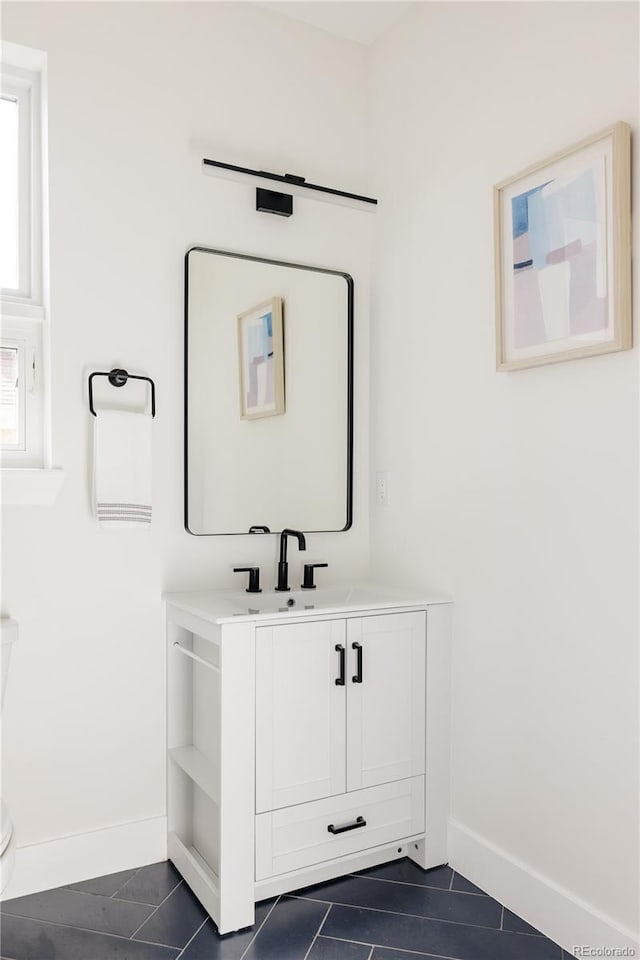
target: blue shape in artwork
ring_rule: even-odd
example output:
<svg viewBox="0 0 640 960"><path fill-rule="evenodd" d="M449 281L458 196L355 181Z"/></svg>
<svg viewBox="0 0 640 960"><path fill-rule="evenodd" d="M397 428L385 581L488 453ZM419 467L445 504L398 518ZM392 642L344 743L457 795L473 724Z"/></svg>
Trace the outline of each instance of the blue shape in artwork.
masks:
<svg viewBox="0 0 640 960"><path fill-rule="evenodd" d="M539 193L550 181L548 181L512 198L512 222L513 238L515 239L528 231L529 227L529 206L528 202L529 198Z"/></svg>
<svg viewBox="0 0 640 960"><path fill-rule="evenodd" d="M257 360L264 360L273 355L272 339L273 323L272 312L262 315L251 322L247 329L247 351L249 362L253 362Z"/></svg>
<svg viewBox="0 0 640 960"><path fill-rule="evenodd" d="M269 337L268 330L269 324L267 316L262 316L261 333L261 355L266 358L269 352Z"/></svg>
<svg viewBox="0 0 640 960"><path fill-rule="evenodd" d="M512 199L512 214L513 238L515 239L528 231L528 218L527 195L523 194Z"/></svg>
<svg viewBox="0 0 640 960"><path fill-rule="evenodd" d="M529 229L528 206L528 198L532 195L541 190L544 185L540 185L531 190L512 198L512 214L513 238L515 239L525 233Z"/></svg>
<svg viewBox="0 0 640 960"><path fill-rule="evenodd" d="M529 241L532 261L535 269L543 269L546 264L546 258L550 248L547 219L545 207L545 199L539 189L528 197Z"/></svg>

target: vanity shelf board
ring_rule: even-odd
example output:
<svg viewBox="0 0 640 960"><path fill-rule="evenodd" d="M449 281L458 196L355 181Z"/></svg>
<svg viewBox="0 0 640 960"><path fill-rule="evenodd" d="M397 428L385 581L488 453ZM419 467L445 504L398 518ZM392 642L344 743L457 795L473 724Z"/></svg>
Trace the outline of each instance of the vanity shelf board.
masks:
<svg viewBox="0 0 640 960"><path fill-rule="evenodd" d="M180 873L187 881L189 885L207 911L217 924L219 923L219 908L220 904L219 879L217 875L193 846L188 846L182 842L175 832L169 831L168 836L168 856Z"/></svg>
<svg viewBox="0 0 640 960"><path fill-rule="evenodd" d="M203 791L218 806L220 794L218 773L213 763L209 760L193 745L169 749L169 756Z"/></svg>

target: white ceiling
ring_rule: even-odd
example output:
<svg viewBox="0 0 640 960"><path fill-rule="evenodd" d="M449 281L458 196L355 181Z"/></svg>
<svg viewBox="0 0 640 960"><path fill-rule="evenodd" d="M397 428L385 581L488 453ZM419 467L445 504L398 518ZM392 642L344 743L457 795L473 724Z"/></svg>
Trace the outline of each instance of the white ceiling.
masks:
<svg viewBox="0 0 640 960"><path fill-rule="evenodd" d="M416 4L407 0L282 0L276 3L269 0L262 0L261 5L286 16L299 20L337 35L365 44L370 44L380 36L401 18Z"/></svg>

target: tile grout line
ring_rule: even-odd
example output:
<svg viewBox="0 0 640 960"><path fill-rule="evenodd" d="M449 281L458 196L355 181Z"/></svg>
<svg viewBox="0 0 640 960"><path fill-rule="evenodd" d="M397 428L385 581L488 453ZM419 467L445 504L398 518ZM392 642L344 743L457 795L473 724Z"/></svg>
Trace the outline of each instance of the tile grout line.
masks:
<svg viewBox="0 0 640 960"><path fill-rule="evenodd" d="M433 954L427 954L409 949L403 948L406 953L416 956L425 960L458 960L460 959L449 955ZM373 949L378 948L388 950L397 948L391 948L378 944L374 944Z"/></svg>
<svg viewBox="0 0 640 960"><path fill-rule="evenodd" d="M321 937L324 940L349 943L366 946L370 946L369 942L361 941L351 940L345 937L339 937L332 935L328 935L326 934ZM384 949L403 949L401 948L387 947ZM378 946L374 944L373 947Z"/></svg>
<svg viewBox="0 0 640 960"><path fill-rule="evenodd" d="M108 896L93 893L86 891L74 890L68 887L62 887L58 888L52 888L52 890L56 890L60 889L79 894L83 896L99 898L111 901L115 903L127 903L156 908L157 905L147 901L137 900L128 900L123 898L119 898L114 895ZM47 893L51 891L43 891L43 893ZM39 894L33 894L33 896L37 896Z"/></svg>
<svg viewBox="0 0 640 960"><path fill-rule="evenodd" d="M331 910L332 904L330 903L320 924L317 931L310 944L304 956L303 960L307 960L314 945L317 940Z"/></svg>
<svg viewBox="0 0 640 960"><path fill-rule="evenodd" d="M154 941L148 941L140 938L133 941L129 939L129 942L135 943L135 944L139 943L155 947L161 947L165 949L169 949L173 951L177 951L175 958L172 958L172 960L178 960L178 958L182 948L172 945L161 943Z"/></svg>
<svg viewBox="0 0 640 960"><path fill-rule="evenodd" d="M333 906L339 906L352 909L369 910L401 917L409 917L428 921L445 923L462 926L488 930L494 932L503 932L531 938L536 937L542 938L554 943L548 936L540 931L534 934L529 934L523 931L504 930L502 926L498 927L489 927L484 925L435 917L407 913L368 906L332 901L324 901L309 897L305 897L295 894L286 894L289 898L306 900L319 903L329 903ZM504 910L508 908L499 903L501 910L501 923L504 916ZM333 937L330 939L346 939ZM344 941L348 942L361 942L359 941Z"/></svg>
<svg viewBox="0 0 640 960"><path fill-rule="evenodd" d="M375 912L401 917L409 917L422 920L444 923L480 929L490 930L494 932L499 932L499 928L494 926L488 926L481 924L450 920L445 918L428 916L403 912L394 911L368 906L350 903L345 903L332 901L320 900L310 897L304 897L292 894L287 894L291 899L306 900L324 904L329 903L332 905L355 909L369 910ZM518 933L521 937L527 934Z"/></svg>
<svg viewBox="0 0 640 960"><path fill-rule="evenodd" d="M131 877L127 878L129 879L117 889L112 896L112 898L115 898L117 893L131 880L133 880L145 867L138 867L134 872Z"/></svg>
<svg viewBox="0 0 640 960"><path fill-rule="evenodd" d="M116 894L131 880L136 877L145 866L135 868L129 878L115 890L113 894L100 894L85 890L80 890L76 888L75 883L85 883L103 879L102 877L90 878L86 881L77 881L71 884L64 884L50 889L61 889L68 890L72 892L92 896L100 896L106 899L112 899L116 898ZM131 902L142 902L140 901L128 901ZM41 891L45 893L50 891Z"/></svg>
<svg viewBox="0 0 640 960"><path fill-rule="evenodd" d="M207 916L200 926L199 926L187 942L181 949L179 954L177 955L176 960L180 960L184 953L188 947L200 932L207 923L210 918L209 914Z"/></svg>
<svg viewBox="0 0 640 960"><path fill-rule="evenodd" d="M63 923L59 921L47 920L22 916L15 914L5 914L13 919L40 924L51 925L69 930L75 930L92 934L98 937L109 937L117 939L123 942L130 942L131 938L123 935L104 931L98 931L85 927ZM166 944L149 941L138 940L133 942L142 943L179 952L180 948ZM176 954L175 960L178 960L178 955Z"/></svg>
<svg viewBox="0 0 640 960"><path fill-rule="evenodd" d="M388 950L399 950L412 955L430 960L457 960L461 958L452 957L447 955L433 954L425 954L422 952L413 950L405 947L401 948L397 948L386 945L374 943L371 947L371 951L377 949ZM370 945L368 942L351 940L330 936L324 936L323 939L339 942L343 942L366 946Z"/></svg>
<svg viewBox="0 0 640 960"><path fill-rule="evenodd" d="M453 883L455 875L455 871L452 870L449 886L448 890L452 891L453 889Z"/></svg>
<svg viewBox="0 0 640 960"><path fill-rule="evenodd" d="M243 960L243 959L254 942L258 934L263 928L275 908L281 899L281 895L278 895L264 919L254 934L241 956L239 960Z"/></svg>
<svg viewBox="0 0 640 960"><path fill-rule="evenodd" d="M391 883L398 885L405 885L426 890L438 890L444 892L450 892L464 896L483 897L490 899L496 899L489 896L491 895L484 893L477 894L470 891L453 890L452 886L446 887L439 887L422 884L412 883L408 881L402 881L379 877L363 877L358 874L348 874L344 876L349 877L380 882ZM453 876L449 882L453 884ZM339 880L344 878L335 878Z"/></svg>
<svg viewBox="0 0 640 960"><path fill-rule="evenodd" d="M373 953L374 949L375 949L373 945L372 944L367 960L372 960Z"/></svg>
<svg viewBox="0 0 640 960"><path fill-rule="evenodd" d="M183 882L181 879L180 881L166 896L155 908L152 912L135 931L131 935L129 939L133 940L138 932L142 929L147 922L156 914L159 909L166 901L178 888ZM178 947L173 949L179 949Z"/></svg>
<svg viewBox="0 0 640 960"><path fill-rule="evenodd" d="M502 905L501 913L500 926L500 930L504 929L503 925L504 923L504 905Z"/></svg>

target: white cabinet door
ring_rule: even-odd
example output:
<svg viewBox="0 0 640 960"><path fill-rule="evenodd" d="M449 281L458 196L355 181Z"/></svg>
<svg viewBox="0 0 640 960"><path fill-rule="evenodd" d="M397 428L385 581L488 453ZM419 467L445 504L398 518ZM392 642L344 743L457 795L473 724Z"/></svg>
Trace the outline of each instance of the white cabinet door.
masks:
<svg viewBox="0 0 640 960"><path fill-rule="evenodd" d="M346 684L335 684L344 672L341 668L346 653L345 620L260 627L256 631L256 812L262 812L339 794L345 791L345 760Z"/></svg>
<svg viewBox="0 0 640 960"><path fill-rule="evenodd" d="M347 679L347 791L356 790L425 773L425 680L426 620L424 612L365 617L349 620L347 630L348 662Z"/></svg>

